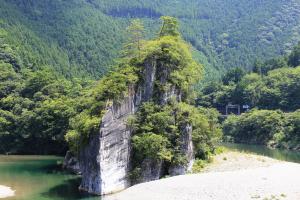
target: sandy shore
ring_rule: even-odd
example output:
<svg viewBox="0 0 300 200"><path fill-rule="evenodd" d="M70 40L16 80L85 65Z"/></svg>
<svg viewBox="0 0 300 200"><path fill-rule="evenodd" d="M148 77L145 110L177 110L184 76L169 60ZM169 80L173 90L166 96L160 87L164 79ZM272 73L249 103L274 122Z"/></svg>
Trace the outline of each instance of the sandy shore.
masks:
<svg viewBox="0 0 300 200"><path fill-rule="evenodd" d="M0 184L0 198L5 198L9 197L14 196L14 192L15 193L12 189L11 191L11 188L5 186L1 186Z"/></svg>
<svg viewBox="0 0 300 200"><path fill-rule="evenodd" d="M300 200L300 165L298 164L278 161L265 157L254 155L235 152L228 152L216 156L214 162L205 169L203 173L180 176L169 178L137 185L130 188L120 193L110 196L104 198L104 200Z"/></svg>

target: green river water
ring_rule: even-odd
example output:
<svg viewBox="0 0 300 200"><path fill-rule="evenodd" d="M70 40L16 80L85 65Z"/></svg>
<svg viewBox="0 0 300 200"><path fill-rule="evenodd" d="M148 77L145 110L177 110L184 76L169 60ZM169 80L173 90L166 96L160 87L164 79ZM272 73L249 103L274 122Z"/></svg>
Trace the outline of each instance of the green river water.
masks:
<svg viewBox="0 0 300 200"><path fill-rule="evenodd" d="M242 151L252 153L269 157L279 160L281 160L291 162L300 163L300 152L298 151L292 151L280 149L271 149L267 147L259 145L236 144L233 143L224 143L222 145L232 150Z"/></svg>
<svg viewBox="0 0 300 200"><path fill-rule="evenodd" d="M80 182L80 177L63 172L61 169L62 158L53 156L0 156L0 185L10 186L9 187L16 191L16 196L11 198L6 198L9 200L100 200L100 197L96 197L81 193L78 190L78 186ZM234 144L223 144L227 147L234 150L250 152L271 157L277 159L300 163L300 152L287 151L283 150L273 150L262 146Z"/></svg>
<svg viewBox="0 0 300 200"><path fill-rule="evenodd" d="M69 174L61 170L62 158L53 156L0 156L0 185L8 186L16 191L15 197L7 198L9 200L100 200L100 197L89 196L78 191L78 186L80 182L80 177Z"/></svg>

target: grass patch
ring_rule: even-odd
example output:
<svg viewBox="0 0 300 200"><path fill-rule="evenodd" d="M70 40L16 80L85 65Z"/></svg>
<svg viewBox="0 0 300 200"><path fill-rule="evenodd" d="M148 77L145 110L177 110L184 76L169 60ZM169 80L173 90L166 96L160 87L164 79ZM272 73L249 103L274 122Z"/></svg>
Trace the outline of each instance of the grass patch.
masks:
<svg viewBox="0 0 300 200"><path fill-rule="evenodd" d="M210 163L209 161L205 160L196 159L193 165L192 169L192 173L198 173L202 172L205 167Z"/></svg>

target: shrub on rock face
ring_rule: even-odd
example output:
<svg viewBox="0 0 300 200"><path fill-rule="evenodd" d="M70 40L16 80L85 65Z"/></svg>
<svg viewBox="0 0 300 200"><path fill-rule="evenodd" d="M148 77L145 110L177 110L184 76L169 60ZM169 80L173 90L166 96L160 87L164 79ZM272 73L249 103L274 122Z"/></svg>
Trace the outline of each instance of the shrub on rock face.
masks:
<svg viewBox="0 0 300 200"><path fill-rule="evenodd" d="M207 159L211 153L215 150L217 144L221 136L221 130L218 121L218 112L212 109L200 109L182 102L178 103L171 102L166 105L157 105L152 102L147 102L141 106L134 119L130 119L130 125L134 135L132 139L133 149L134 155L133 159L134 163L134 169L142 168L140 165L144 159L162 160L171 165L186 165L188 161L187 156L181 153L182 138L186 133L183 131L189 124L192 128L192 142L195 156L200 159Z"/></svg>
<svg viewBox="0 0 300 200"><path fill-rule="evenodd" d="M167 138L161 135L156 134L152 133L145 133L141 135L136 135L132 138L133 146L136 151L136 153L135 151L136 157L153 159L156 160L169 160L169 162L172 158L172 153L170 148L170 144Z"/></svg>

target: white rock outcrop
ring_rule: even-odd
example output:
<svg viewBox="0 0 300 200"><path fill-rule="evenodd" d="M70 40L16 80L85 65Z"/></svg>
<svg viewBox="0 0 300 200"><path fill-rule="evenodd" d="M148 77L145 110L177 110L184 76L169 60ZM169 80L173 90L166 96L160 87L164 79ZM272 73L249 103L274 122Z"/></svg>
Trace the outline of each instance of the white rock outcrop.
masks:
<svg viewBox="0 0 300 200"><path fill-rule="evenodd" d="M155 84L157 81L164 85L167 81L167 77L171 74L168 70L161 71L158 66L157 62L153 60L145 63L145 65L142 82L135 86L129 88L127 97L120 102L113 102L112 106L108 107L106 112L103 118L99 134L94 135L90 138L89 143L80 151L80 167L82 175L82 181L80 187L81 190L86 191L93 194L102 195L114 193L127 188L132 184L129 177L129 173L131 169L131 131L126 124L128 117L135 113L141 103L149 101L156 95L157 100L156 104L164 105L170 97L175 97L179 102L181 98L181 92L176 90L175 86L170 86L170 90L163 93L154 94ZM136 182L145 182L159 179L167 169L165 169L164 163L147 159L141 163L142 167L141 178ZM189 166L175 166L171 171L173 175L185 174L189 167L193 159L193 151L191 143L191 128L188 124L183 131L182 144L181 152L188 157Z"/></svg>

